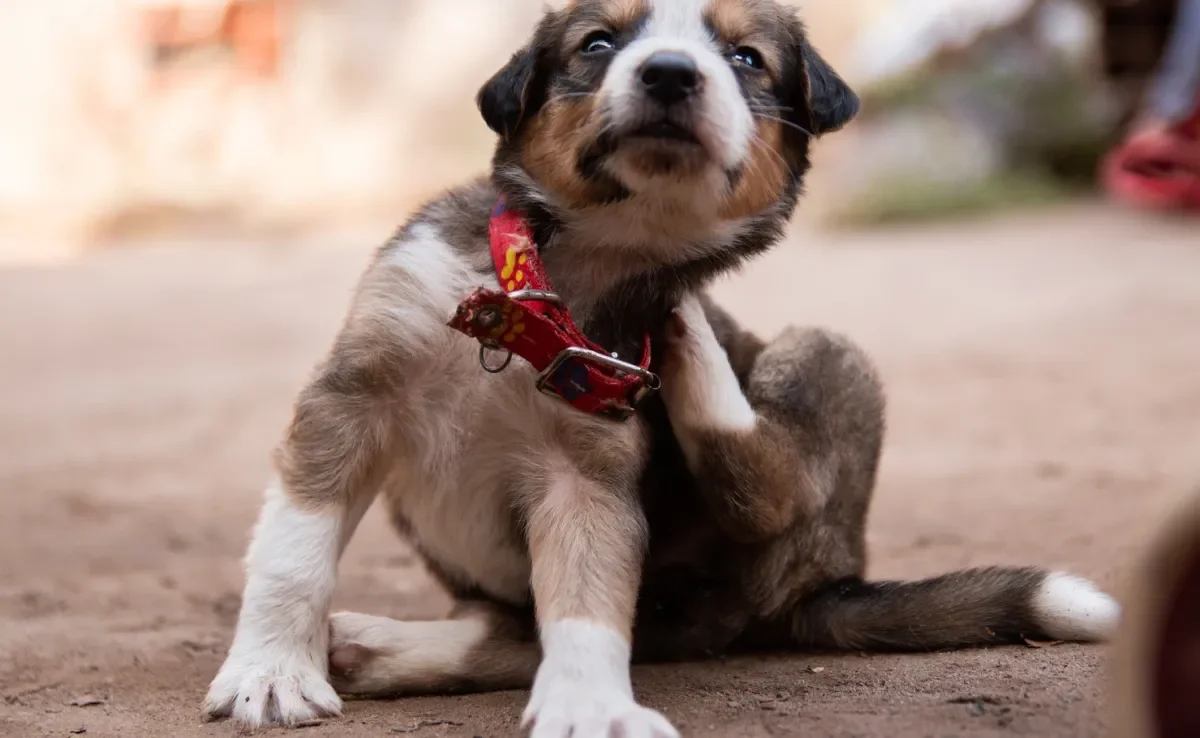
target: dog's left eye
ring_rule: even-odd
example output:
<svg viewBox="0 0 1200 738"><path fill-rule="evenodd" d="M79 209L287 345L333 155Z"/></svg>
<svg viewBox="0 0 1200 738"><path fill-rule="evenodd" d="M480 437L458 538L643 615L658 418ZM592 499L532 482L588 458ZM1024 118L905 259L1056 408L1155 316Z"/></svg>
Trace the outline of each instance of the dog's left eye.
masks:
<svg viewBox="0 0 1200 738"><path fill-rule="evenodd" d="M734 50L732 54L733 61L752 69L761 70L765 67L761 53L755 49L750 47L742 46Z"/></svg>

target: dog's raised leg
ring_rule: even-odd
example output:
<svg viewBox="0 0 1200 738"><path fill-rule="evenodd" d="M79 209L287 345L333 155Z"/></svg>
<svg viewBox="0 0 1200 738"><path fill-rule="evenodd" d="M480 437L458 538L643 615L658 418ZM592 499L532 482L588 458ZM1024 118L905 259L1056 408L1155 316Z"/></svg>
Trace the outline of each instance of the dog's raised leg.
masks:
<svg viewBox="0 0 1200 738"><path fill-rule="evenodd" d="M720 310L711 309L726 337L720 341L699 297L687 296L673 314L668 337L669 349L664 363L662 394L672 425L699 490L726 535L739 543L759 543L780 534L800 516L820 508L833 484L834 464L829 440L818 433L802 434L776 421L761 405L754 405L742 386L748 375L765 345L740 334Z"/></svg>
<svg viewBox="0 0 1200 738"><path fill-rule="evenodd" d="M624 470L592 469L590 476L570 461L564 452L553 452L542 490L528 496L525 514L532 566L532 583L543 655L523 721L535 738L606 738L619 735L628 738L672 738L678 734L664 717L635 703L630 678L631 632L648 528L636 494L636 475Z"/></svg>

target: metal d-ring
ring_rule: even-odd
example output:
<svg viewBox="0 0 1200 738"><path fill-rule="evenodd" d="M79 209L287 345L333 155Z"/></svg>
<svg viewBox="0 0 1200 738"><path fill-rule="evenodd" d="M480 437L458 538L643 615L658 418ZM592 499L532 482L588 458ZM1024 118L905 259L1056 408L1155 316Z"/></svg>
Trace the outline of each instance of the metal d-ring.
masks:
<svg viewBox="0 0 1200 738"><path fill-rule="evenodd" d="M513 356L511 351L504 349L493 343L481 343L479 354L479 362L482 368L487 372L493 374L498 374L504 371L511 363ZM506 355L502 363L498 366L493 366L488 363L488 351L504 351Z"/></svg>

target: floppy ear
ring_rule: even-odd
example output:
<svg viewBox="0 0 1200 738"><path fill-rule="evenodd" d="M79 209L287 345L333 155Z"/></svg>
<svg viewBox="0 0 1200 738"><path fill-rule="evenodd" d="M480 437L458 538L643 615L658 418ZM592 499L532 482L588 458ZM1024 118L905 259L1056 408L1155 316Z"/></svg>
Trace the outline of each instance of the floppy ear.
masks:
<svg viewBox="0 0 1200 738"><path fill-rule="evenodd" d="M514 54L506 66L494 75L480 90L477 97L477 104L487 125L505 140L511 139L527 116L537 111L529 109L537 63L537 52L530 45Z"/></svg>
<svg viewBox="0 0 1200 738"><path fill-rule="evenodd" d="M477 104L487 125L507 142L514 137L523 123L537 112L545 102L548 84L547 73L550 63L549 56L559 37L562 16L552 11L544 16L528 44L510 58L508 63L482 87L477 96Z"/></svg>
<svg viewBox="0 0 1200 738"><path fill-rule="evenodd" d="M857 115L860 105L859 98L820 55L807 39L802 39L800 46L801 55L807 72L811 121L814 134L821 135L838 130L847 124Z"/></svg>

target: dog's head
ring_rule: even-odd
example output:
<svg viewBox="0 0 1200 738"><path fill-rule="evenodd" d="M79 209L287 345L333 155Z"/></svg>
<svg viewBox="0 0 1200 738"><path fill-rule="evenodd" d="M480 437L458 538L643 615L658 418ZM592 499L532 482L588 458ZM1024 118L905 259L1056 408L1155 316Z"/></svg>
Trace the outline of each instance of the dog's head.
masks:
<svg viewBox="0 0 1200 738"><path fill-rule="evenodd" d="M480 90L478 102L487 124L501 136L497 165L520 167L559 206L569 209L632 201L653 203L657 211L712 213L725 220L749 217L783 201L793 201L808 163L809 139L842 127L856 115L859 100L809 43L796 14L775 0L571 0L565 8L547 13L529 42Z"/></svg>

